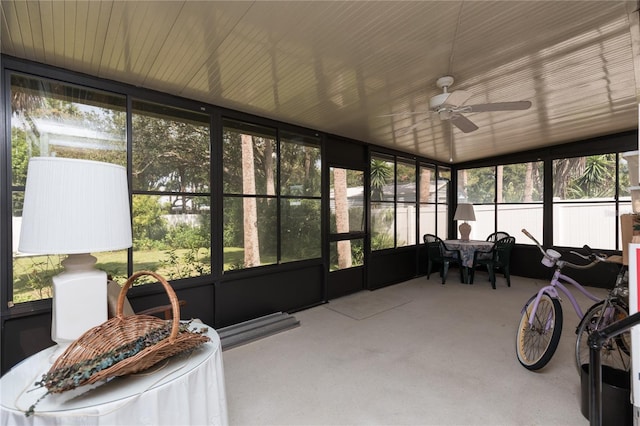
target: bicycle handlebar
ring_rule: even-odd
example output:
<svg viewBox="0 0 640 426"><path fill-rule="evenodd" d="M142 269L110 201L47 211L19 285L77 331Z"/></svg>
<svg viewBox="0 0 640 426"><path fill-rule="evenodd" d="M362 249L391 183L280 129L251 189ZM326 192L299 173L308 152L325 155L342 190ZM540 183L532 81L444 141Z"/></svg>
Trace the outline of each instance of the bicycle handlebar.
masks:
<svg viewBox="0 0 640 426"><path fill-rule="evenodd" d="M591 260L590 264L581 265L575 264L564 260L560 260L561 254L555 250L551 249L544 250L541 244L527 230L523 228L522 231L525 235L535 242L543 256L542 263L548 267L552 267L557 264L559 268L566 266L576 269L588 269L592 267L597 263L606 261L606 255L593 253L590 247L586 245L582 247L589 252L589 255L584 255L575 251L571 251L569 252L586 260Z"/></svg>
<svg viewBox="0 0 640 426"><path fill-rule="evenodd" d="M547 257L547 255L541 244L536 240L536 238L531 235L527 230L523 228L522 231L525 235L535 242L537 246L543 255L543 256Z"/></svg>

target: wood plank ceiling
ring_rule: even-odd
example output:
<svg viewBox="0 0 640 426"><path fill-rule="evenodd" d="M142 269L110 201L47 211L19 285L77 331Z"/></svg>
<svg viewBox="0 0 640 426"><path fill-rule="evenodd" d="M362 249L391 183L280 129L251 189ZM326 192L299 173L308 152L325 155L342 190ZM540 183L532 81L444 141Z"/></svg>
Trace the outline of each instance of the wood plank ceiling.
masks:
<svg viewBox="0 0 640 426"><path fill-rule="evenodd" d="M638 128L638 102L640 98L640 37L637 1L330 1L228 1L40 1L2 0L1 53L263 116L444 161L461 162L588 138ZM529 100L533 106L525 111L467 113L480 129L466 134L429 112L429 98L441 92L434 83L444 74L456 77L451 90L463 89L473 94L466 104Z"/></svg>

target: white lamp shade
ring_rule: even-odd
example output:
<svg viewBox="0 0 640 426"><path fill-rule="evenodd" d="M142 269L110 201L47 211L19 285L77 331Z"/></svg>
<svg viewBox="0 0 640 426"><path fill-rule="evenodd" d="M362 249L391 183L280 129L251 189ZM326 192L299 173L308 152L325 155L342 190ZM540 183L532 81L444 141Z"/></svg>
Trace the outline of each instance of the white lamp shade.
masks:
<svg viewBox="0 0 640 426"><path fill-rule="evenodd" d="M32 157L29 163L25 191L21 231L18 250L23 253L42 254L75 254L118 250L130 247L132 243L128 186L125 168L114 164L85 160L51 157Z"/></svg>
<svg viewBox="0 0 640 426"><path fill-rule="evenodd" d="M473 205L469 203L462 203L458 205L454 216L454 220L475 221L475 215Z"/></svg>

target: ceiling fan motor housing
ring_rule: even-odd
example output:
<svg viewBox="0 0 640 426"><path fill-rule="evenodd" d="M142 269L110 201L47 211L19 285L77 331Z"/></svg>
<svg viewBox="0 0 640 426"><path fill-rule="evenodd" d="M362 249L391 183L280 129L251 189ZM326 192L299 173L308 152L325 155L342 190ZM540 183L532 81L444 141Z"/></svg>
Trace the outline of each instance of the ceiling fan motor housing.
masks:
<svg viewBox="0 0 640 426"><path fill-rule="evenodd" d="M453 84L454 80L455 79L451 76L444 76L437 79L436 83L437 87L445 90Z"/></svg>

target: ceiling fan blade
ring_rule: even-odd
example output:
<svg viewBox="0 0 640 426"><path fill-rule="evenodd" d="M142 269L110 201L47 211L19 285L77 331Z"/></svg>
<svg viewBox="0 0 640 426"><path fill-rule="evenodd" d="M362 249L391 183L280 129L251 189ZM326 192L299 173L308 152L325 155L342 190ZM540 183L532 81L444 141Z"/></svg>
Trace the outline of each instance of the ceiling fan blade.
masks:
<svg viewBox="0 0 640 426"><path fill-rule="evenodd" d="M443 103L444 105L460 106L464 104L472 95L472 93L462 90L457 90L449 94L449 95Z"/></svg>
<svg viewBox="0 0 640 426"><path fill-rule="evenodd" d="M501 111L524 110L529 109L532 105L530 101L516 101L514 102L508 102L488 103L484 104L470 105L465 107L465 112L480 112Z"/></svg>
<svg viewBox="0 0 640 426"><path fill-rule="evenodd" d="M407 112L395 113L389 114L377 115L377 117L409 117L413 115L429 114L429 111L423 111L421 112Z"/></svg>
<svg viewBox="0 0 640 426"><path fill-rule="evenodd" d="M464 133L469 133L474 131L479 128L474 123L464 116L459 114L454 114L450 119L453 125L454 125Z"/></svg>

